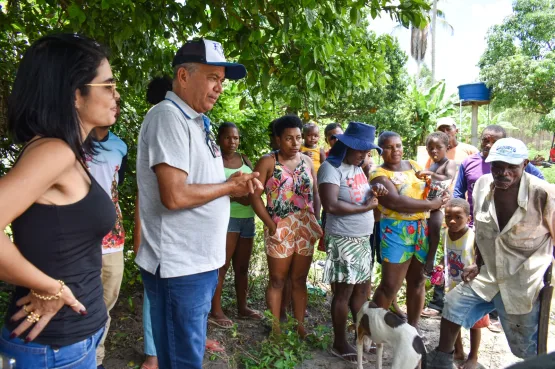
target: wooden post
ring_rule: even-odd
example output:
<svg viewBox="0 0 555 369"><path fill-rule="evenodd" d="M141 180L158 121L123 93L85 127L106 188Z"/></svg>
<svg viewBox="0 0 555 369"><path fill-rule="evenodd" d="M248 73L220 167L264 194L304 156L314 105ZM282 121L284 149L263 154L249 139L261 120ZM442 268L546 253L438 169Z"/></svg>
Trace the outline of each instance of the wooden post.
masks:
<svg viewBox="0 0 555 369"><path fill-rule="evenodd" d="M553 262L544 273L544 286L541 290L539 295L540 307L538 327L538 336L537 355L547 354L547 344L549 333L549 320L554 287L551 285Z"/></svg>
<svg viewBox="0 0 555 369"><path fill-rule="evenodd" d="M472 105L472 112L471 133L471 144L476 147L478 146L478 137L477 133L478 129L478 105L474 103Z"/></svg>

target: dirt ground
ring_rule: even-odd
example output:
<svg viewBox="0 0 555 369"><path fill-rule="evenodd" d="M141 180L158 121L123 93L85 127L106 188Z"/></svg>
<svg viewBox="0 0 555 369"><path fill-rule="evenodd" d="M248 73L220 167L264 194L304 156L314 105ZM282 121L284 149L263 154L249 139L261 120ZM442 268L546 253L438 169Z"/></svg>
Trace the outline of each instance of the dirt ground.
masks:
<svg viewBox="0 0 555 369"><path fill-rule="evenodd" d="M107 355L104 364L107 369L120 369L139 368L143 359L142 320L142 291L137 291L131 298L122 299L114 310L111 328L107 342ZM223 330L210 327L208 336L223 343L226 348L226 353L222 355L206 355L204 367L211 369L225 369L238 367L238 357L267 338L269 330L264 323L248 321L235 320L237 324L237 330ZM483 328L479 362L482 368L496 369L505 368L511 364L520 360L511 354L503 333L493 333ZM344 369L356 367L331 355L324 348L310 351L311 358L304 361L298 368L309 369L323 368ZM321 303L309 305L310 316L307 321L308 327L323 326L332 327L329 312L329 297ZM439 319L422 319L419 327L428 340L428 351L432 350L438 343L439 335ZM555 351L555 325L552 324L550 331L549 351ZM390 368L391 360L391 351L386 347L384 351L384 368ZM368 368L375 368L375 355L371 354L366 356L370 362L363 367ZM469 332L463 330L463 342L467 351L469 346ZM232 312L228 312L231 319L236 318ZM262 310L264 306L254 306Z"/></svg>

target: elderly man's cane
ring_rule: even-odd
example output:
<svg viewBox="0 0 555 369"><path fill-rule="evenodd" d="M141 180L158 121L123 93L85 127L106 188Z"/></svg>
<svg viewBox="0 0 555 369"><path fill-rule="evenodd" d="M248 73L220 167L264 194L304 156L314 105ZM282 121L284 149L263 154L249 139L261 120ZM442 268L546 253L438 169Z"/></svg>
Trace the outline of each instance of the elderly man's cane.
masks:
<svg viewBox="0 0 555 369"><path fill-rule="evenodd" d="M539 295L540 301L539 323L538 332L538 337L537 354L539 355L547 353L547 342L549 331L549 323L551 303L554 288L551 284L553 263L548 268L544 276L544 286L541 290Z"/></svg>

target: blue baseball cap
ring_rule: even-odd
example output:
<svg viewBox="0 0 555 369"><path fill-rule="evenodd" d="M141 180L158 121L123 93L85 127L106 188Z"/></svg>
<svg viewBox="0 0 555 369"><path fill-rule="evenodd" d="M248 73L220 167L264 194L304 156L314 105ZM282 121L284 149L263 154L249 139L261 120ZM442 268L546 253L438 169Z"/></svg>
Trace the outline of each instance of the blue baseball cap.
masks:
<svg viewBox="0 0 555 369"><path fill-rule="evenodd" d="M227 62L224 55L223 46L218 42L201 38L188 41L178 50L173 60L172 67L185 63L197 63L225 67L225 78L232 80L236 80L244 78L247 72L243 64Z"/></svg>

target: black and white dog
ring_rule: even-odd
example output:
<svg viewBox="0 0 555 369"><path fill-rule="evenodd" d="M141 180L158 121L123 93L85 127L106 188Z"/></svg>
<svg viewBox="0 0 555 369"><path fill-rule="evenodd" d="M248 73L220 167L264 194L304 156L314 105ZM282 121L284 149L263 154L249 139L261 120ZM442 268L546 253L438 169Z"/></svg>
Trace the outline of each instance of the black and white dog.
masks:
<svg viewBox="0 0 555 369"><path fill-rule="evenodd" d="M391 312L382 308L379 308L375 303L368 301L362 307L357 315L356 331L357 333L357 353L358 369L363 369L363 350L365 343L369 346L372 341L376 343L377 349L377 360L376 369L382 369L383 349L383 344L387 343L394 349L391 369L415 369L421 361L422 369L426 369L426 349L424 344L416 329ZM371 342L364 342L367 340Z"/></svg>

